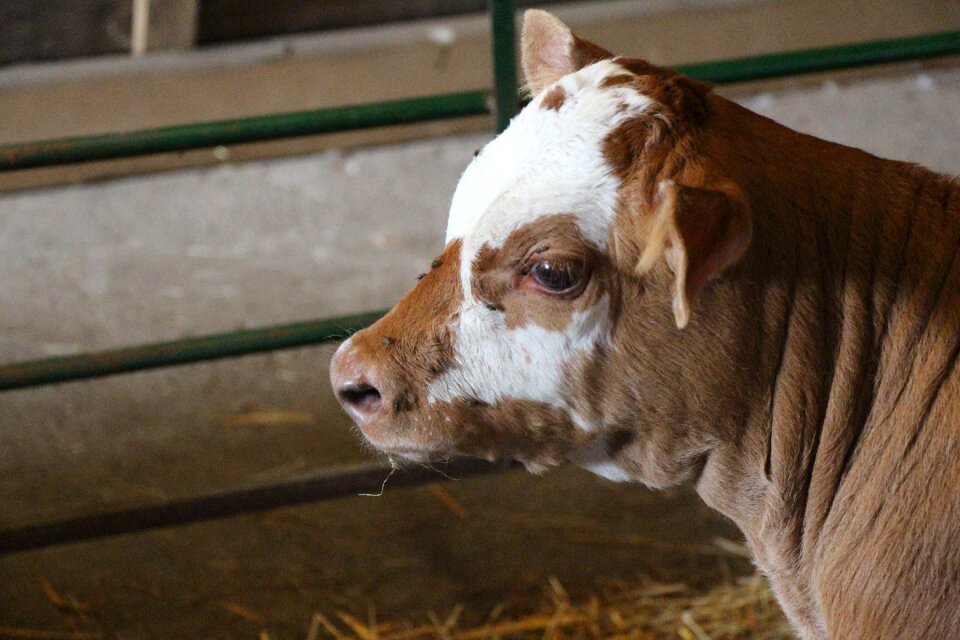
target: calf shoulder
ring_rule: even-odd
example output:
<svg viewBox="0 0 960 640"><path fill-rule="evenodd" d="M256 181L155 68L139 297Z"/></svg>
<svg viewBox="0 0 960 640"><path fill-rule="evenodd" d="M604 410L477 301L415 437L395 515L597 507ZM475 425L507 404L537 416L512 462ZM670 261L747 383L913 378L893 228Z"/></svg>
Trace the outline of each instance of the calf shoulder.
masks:
<svg viewBox="0 0 960 640"><path fill-rule="evenodd" d="M801 560L809 572L811 598L816 601L827 637L920 638L953 638L960 634L960 372L956 366L960 347L960 191L955 182L919 169L909 169L908 190L915 202L901 204L894 198L895 211L879 211L889 219L874 230L852 229L850 252L857 254L856 237L897 230L899 235L860 244L874 252L866 261L862 290L840 299L841 323L837 345L838 358L815 455L811 464ZM856 338L845 334L854 327Z"/></svg>

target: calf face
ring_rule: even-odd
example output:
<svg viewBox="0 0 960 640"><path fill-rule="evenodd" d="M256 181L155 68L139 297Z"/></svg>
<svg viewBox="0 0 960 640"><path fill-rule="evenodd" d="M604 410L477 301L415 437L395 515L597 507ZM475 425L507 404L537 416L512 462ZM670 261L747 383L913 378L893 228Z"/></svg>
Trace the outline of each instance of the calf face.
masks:
<svg viewBox="0 0 960 640"><path fill-rule="evenodd" d="M487 145L464 172L451 203L445 249L425 275L385 318L344 342L331 363L331 378L339 399L375 449L416 460L459 454L515 458L535 470L570 459L612 478L638 477L656 486L682 480L688 466L708 445L690 430L663 427L684 420L707 399L681 385L684 367L710 365L719 349L708 344L686 345L677 336L690 319L690 305L707 281L739 258L749 241L749 220L735 188L691 158L709 111L709 87L641 61L618 58L576 37L549 13L529 11L523 24L523 65L533 100L500 136ZM649 453L629 456L631 469L618 462L618 452L641 445Z"/></svg>

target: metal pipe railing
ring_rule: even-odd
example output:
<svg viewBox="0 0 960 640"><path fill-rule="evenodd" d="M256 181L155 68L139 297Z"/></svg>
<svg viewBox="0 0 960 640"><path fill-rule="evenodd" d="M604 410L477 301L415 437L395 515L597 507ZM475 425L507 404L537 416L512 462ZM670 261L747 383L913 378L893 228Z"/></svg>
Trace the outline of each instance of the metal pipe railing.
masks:
<svg viewBox="0 0 960 640"><path fill-rule="evenodd" d="M116 374L192 363L208 360L233 357L341 340L377 320L385 312L371 312L360 314L203 336L69 356L49 358L8 365L0 367L0 391L38 386L76 380L95 378Z"/></svg>
<svg viewBox="0 0 960 640"><path fill-rule="evenodd" d="M174 500L146 506L125 508L54 521L0 530L0 555L110 536L175 526L227 517L256 510L266 510L319 501L368 494L376 495L386 488L393 489L498 472L516 467L509 463L493 463L472 459L462 459L443 464L441 470L419 465L395 469L372 463L324 469L313 474L283 481Z"/></svg>
<svg viewBox="0 0 960 640"><path fill-rule="evenodd" d="M812 73L919 60L960 54L960 31L949 31L939 33L873 41L869 42L755 56L683 66L678 66L677 70L697 78L720 84L750 81Z"/></svg>
<svg viewBox="0 0 960 640"><path fill-rule="evenodd" d="M490 0L489 9L491 20L491 43L494 80L495 112L495 126L498 133L506 129L511 119L518 111L518 89L517 78L515 17L512 2L501 2Z"/></svg>
<svg viewBox="0 0 960 640"><path fill-rule="evenodd" d="M378 103L167 127L137 131L39 141L0 146L0 172L39 167L268 140L491 113L487 91L476 91ZM701 80L718 83L731 83L960 54L960 30L934 34L680 66L675 69ZM516 86L515 64L510 58L510 48L497 30L494 36L497 118L499 131L516 111L516 93L508 88ZM512 29L514 24L503 17L507 3L494 3L495 26Z"/></svg>
<svg viewBox="0 0 960 640"><path fill-rule="evenodd" d="M354 130L485 114L490 112L488 94L483 90L375 103L174 126L127 132L66 138L0 146L0 171L10 171L73 163L112 159L165 152L180 151Z"/></svg>
<svg viewBox="0 0 960 640"><path fill-rule="evenodd" d="M158 144L166 150L199 147L233 141L263 140L275 135L298 135L351 128L412 121L419 119L488 113L487 96L483 91L354 107L271 116L122 134L0 147L0 170L86 159L100 159L156 150ZM309 345L332 341L375 320L383 312L373 312L364 315L248 330L188 339L169 343L136 346L97 353L45 359L0 366L0 391L104 376L119 373ZM700 79L725 83L960 53L960 30L946 33L684 66L678 69ZM515 78L500 81L500 99L507 87L515 86ZM385 110L397 108L401 113L385 114ZM351 115L351 109L360 109L360 113ZM505 19L501 16L495 26Z"/></svg>

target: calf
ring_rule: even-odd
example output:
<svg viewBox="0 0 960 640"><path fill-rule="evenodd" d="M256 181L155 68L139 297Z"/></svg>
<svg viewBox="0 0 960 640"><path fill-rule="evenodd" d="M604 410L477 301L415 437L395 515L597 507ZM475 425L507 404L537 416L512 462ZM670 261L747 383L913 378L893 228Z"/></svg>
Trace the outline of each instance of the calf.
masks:
<svg viewBox="0 0 960 640"><path fill-rule="evenodd" d="M792 624L803 638L960 638L960 327L960 187L946 176L794 132L712 93L708 85L636 59L620 58L579 38L547 12L528 11L522 32L523 67L533 100L464 172L451 204L445 249L415 287L381 321L342 344L330 367L336 395L374 448L413 461L455 454L516 458L533 471L571 461L610 479L664 487L691 480L706 503L736 521Z"/></svg>

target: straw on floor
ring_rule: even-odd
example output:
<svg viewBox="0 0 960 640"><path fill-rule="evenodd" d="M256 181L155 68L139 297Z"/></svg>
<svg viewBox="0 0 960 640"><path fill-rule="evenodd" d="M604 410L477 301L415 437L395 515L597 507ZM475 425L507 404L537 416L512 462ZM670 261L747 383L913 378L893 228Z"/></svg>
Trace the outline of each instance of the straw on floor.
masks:
<svg viewBox="0 0 960 640"><path fill-rule="evenodd" d="M498 606L481 625L461 625L463 607L458 607L444 618L429 613L426 623L394 622L378 623L372 614L366 623L340 610L333 620L321 614L314 615L306 640L533 640L651 640L672 639L693 640L785 640L795 637L761 576L751 576L699 591L685 584L649 583L630 588L621 588L592 596L583 601L573 602L559 582L552 579L544 607L528 615L512 617L502 615L503 608Z"/></svg>

